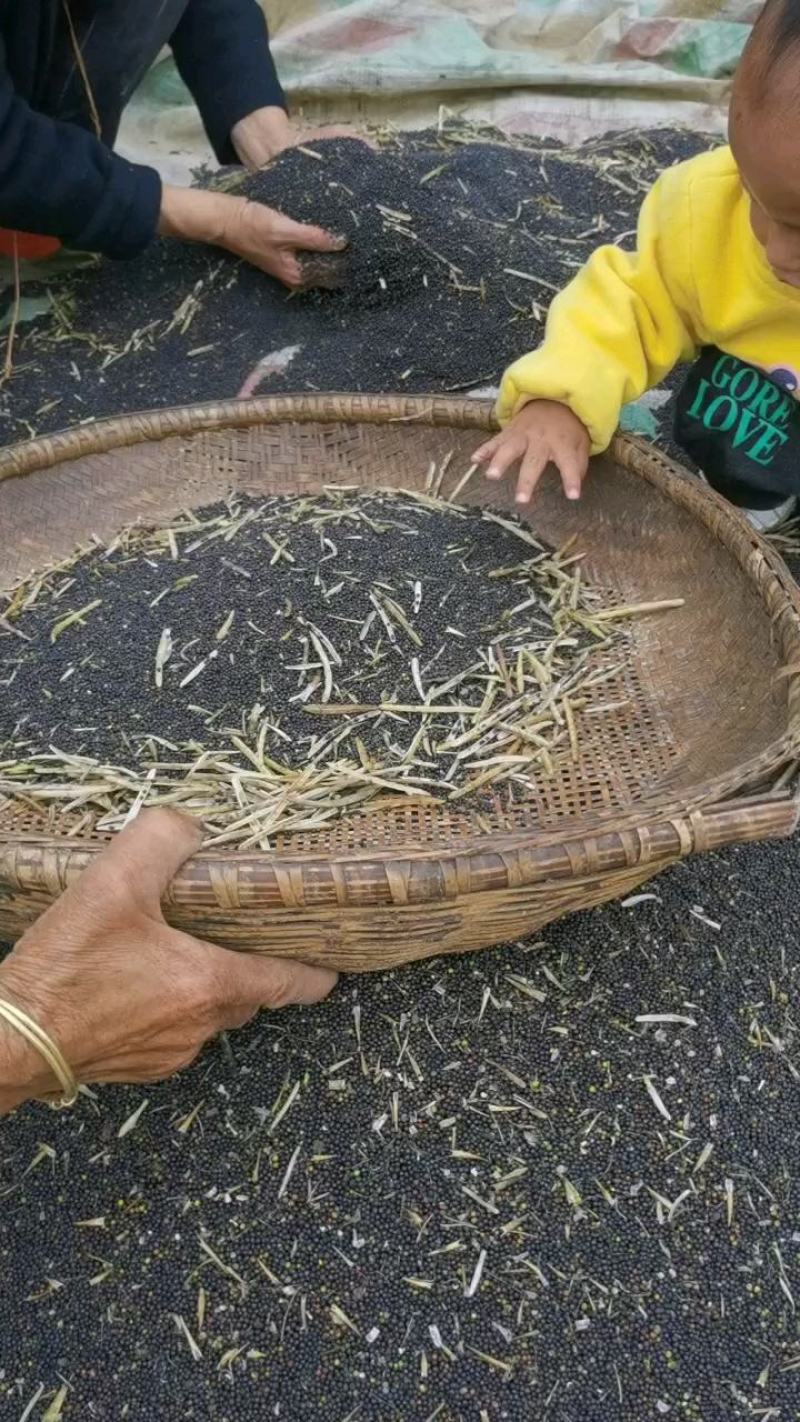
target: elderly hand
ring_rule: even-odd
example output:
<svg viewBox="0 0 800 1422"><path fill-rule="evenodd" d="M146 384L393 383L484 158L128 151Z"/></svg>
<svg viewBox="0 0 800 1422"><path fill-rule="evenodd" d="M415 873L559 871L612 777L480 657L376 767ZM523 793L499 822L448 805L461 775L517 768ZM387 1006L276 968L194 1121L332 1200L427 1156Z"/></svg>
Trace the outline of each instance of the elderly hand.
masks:
<svg viewBox="0 0 800 1422"><path fill-rule="evenodd" d="M346 240L315 226L297 222L263 204L235 195L196 189L186 189L164 186L159 231L162 235L221 246L293 288L303 287L304 281L298 257L299 252L340 252L347 246Z"/></svg>
<svg viewBox="0 0 800 1422"><path fill-rule="evenodd" d="M244 166L252 170L263 167L280 153L289 148L339 138L353 138L365 143L370 147L375 146L360 133L346 125L326 125L315 127L306 127L294 125L282 108L272 106L258 109L237 123L231 131L231 140L238 157Z"/></svg>
<svg viewBox="0 0 800 1422"><path fill-rule="evenodd" d="M143 1082L169 1076L191 1062L209 1037L243 1024L262 1008L314 1003L326 997L337 980L334 972L290 962L228 951L168 927L161 910L161 899L178 869L200 846L200 833L195 823L171 811L144 811L23 936L0 966L0 996L25 1011L57 1043L79 1082ZM56 1084L38 1053L0 1017L0 1114L27 1099L53 1092Z"/></svg>

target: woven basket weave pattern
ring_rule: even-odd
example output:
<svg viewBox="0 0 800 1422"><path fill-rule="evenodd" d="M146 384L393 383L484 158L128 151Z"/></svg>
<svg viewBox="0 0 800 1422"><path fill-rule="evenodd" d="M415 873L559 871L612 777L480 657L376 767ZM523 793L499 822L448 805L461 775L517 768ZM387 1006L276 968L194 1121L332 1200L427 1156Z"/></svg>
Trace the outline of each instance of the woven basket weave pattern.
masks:
<svg viewBox="0 0 800 1422"><path fill-rule="evenodd" d="M231 946L283 953L360 969L383 967L431 953L478 947L530 931L557 916L628 891L665 865L695 850L791 832L797 814L792 798L762 793L796 753L800 730L797 678L776 673L800 660L800 600L785 566L727 506L650 449L620 437L609 456L596 461L580 506L565 502L554 477L546 480L530 516L534 529L554 545L577 533L587 576L617 603L683 597L683 609L635 621L621 634L628 656L616 679L600 688L597 699L622 703L616 713L582 717L578 762L565 753L530 803L476 820L462 808L403 802L343 819L324 831L279 838L273 854L199 854L175 881L167 909L174 922ZM233 489L257 493L317 491L327 484L423 487L429 463L452 451L453 485L491 419L490 407L475 401L303 395L125 417L15 447L0 453L1 587L66 556L93 535L105 540L136 520L153 524L220 498ZM16 936L61 890L100 847L95 838L68 838L69 820L49 823L17 804L0 807L0 935ZM474 478L461 498L511 508L511 491Z"/></svg>

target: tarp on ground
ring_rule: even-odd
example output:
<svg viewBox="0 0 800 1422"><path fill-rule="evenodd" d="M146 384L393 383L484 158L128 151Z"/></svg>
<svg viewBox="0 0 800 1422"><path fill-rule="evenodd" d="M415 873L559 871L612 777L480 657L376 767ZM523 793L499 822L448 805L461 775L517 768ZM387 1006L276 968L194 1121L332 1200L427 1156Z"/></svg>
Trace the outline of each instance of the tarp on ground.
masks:
<svg viewBox="0 0 800 1422"><path fill-rule="evenodd" d="M707 98L710 81L724 80L730 74L758 6L753 0L491 0L354 0L269 0L266 7L275 35L275 48L288 89L300 95L446 93L453 90L502 89L524 85L615 87L658 90L683 96Z"/></svg>
<svg viewBox="0 0 800 1422"><path fill-rule="evenodd" d="M365 119L407 126L432 123L443 104L468 117L494 121L514 131L538 130L573 140L604 128L673 123L719 131L727 85L761 0L401 0L264 0L280 74L294 107L315 119ZM128 155L158 163L171 176L183 175L187 164L209 156L198 119L168 55L150 74L127 116L121 143Z"/></svg>

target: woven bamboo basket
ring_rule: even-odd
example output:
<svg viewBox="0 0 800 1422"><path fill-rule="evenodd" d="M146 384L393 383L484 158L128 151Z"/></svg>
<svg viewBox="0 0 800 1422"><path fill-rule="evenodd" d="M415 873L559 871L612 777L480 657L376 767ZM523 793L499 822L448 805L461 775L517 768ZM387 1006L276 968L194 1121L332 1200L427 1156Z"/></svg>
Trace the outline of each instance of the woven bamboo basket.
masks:
<svg viewBox="0 0 800 1422"><path fill-rule="evenodd" d="M576 764L567 755L529 803L475 821L467 811L419 802L369 810L314 833L285 835L270 853L201 851L175 879L164 907L171 923L229 947L300 958L349 970L383 969L426 956L475 949L525 935L560 916L624 895L666 866L695 851L790 834L798 819L797 802L783 789L800 744L800 597L784 564L731 508L665 458L632 439L618 438L608 456L597 459L580 505L568 504L553 473L547 476L529 516L533 528L554 545L577 533L588 577L625 603L683 597L682 609L633 622L626 632L627 658L618 680L619 712L585 720ZM325 395L271 398L157 412L107 420L0 452L0 588L68 554L92 534L106 539L138 519L149 523L219 499L232 489L254 492L310 491L331 483L422 487L429 463L454 450L452 467L462 469L492 417L489 405L470 400ZM0 805L0 937L12 941L70 884L102 846L101 837L69 836L70 826L9 802ZM465 498L511 508L512 490L472 479Z"/></svg>

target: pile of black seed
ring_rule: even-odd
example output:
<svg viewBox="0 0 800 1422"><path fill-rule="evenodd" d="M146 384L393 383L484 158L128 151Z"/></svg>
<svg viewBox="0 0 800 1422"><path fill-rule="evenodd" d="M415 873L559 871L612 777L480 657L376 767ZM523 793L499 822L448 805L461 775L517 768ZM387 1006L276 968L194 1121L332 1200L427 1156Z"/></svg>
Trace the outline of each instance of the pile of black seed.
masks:
<svg viewBox="0 0 800 1422"><path fill-rule="evenodd" d="M119 766L152 755L151 734L191 751L229 743L231 728L245 735L264 718L274 727L269 752L278 760L304 765L311 741L351 723L312 715L305 706L327 701L419 703L411 666L414 657L425 689L442 684L474 662L478 651L507 628L509 611L532 594L514 577L489 578L491 570L514 568L537 551L477 512L427 506L403 495L331 493L326 496L235 500L198 511L199 527L189 521L172 543L137 532L110 551L97 549L50 577L27 609L14 615L20 594L11 595L11 616L0 628L0 757L57 749ZM358 723L356 735L382 762L394 760L420 725L382 719ZM332 665L333 691L326 696L316 633ZM156 662L165 637L171 646L157 685ZM543 598L537 624L546 640L549 617ZM349 736L338 752L359 758ZM375 604L388 609L388 628ZM464 689L444 701L466 699Z"/></svg>
<svg viewBox="0 0 800 1422"><path fill-rule="evenodd" d="M272 279L217 250L160 240L132 263L108 263L53 285L58 313L24 329L15 359L15 374L0 394L0 438L9 440L122 411L235 396L270 352L299 347L288 367L263 373L259 391L455 391L497 382L509 361L538 343L549 303L595 247L608 240L630 246L642 197L661 169L708 146L691 134L663 132L609 137L575 150L548 141L465 142L467 135L455 129L451 135L429 132L405 137L377 153L350 139L316 145L317 157L293 150L240 189L300 220L319 223L349 238L344 285L338 290L291 296Z"/></svg>

